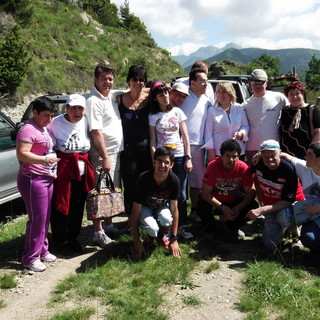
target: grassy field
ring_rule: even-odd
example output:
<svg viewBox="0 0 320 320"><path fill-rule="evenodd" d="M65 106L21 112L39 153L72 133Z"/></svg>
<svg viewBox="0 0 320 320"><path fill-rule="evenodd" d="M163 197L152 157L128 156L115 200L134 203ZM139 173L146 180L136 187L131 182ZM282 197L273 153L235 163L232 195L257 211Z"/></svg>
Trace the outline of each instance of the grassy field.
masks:
<svg viewBox="0 0 320 320"><path fill-rule="evenodd" d="M59 310L63 303L73 301L74 307L70 310L57 312L50 320L73 319L87 319L96 312L95 308L86 305L86 301L99 301L99 305L105 307L106 318L111 320L116 319L144 319L163 320L168 318L161 310L161 306L165 302L162 289L172 285L181 284L191 287L190 274L197 266L201 258L208 259L219 256L223 259L227 259L230 250L244 260L243 277L243 293L237 302L238 309L245 313L247 320L269 319L312 320L319 319L320 309L320 292L319 267L318 260L310 254L306 249L291 248L291 242L287 240L283 250L275 255L267 254L260 246L259 229L251 233L253 238L239 243L218 247L208 251L205 243L192 242L181 244L183 252L183 258L179 259L174 258L160 247L156 247L150 252L150 256L146 260L135 261L131 259L130 249L132 244L130 236L124 235L117 241L117 246L110 250L100 250L99 258L88 263L82 273L70 276L61 282L57 284L55 292L51 298L50 305ZM0 225L0 261L19 260L18 254L21 248L26 219L20 218ZM6 290L15 286L15 277L18 270L7 274L4 262L0 275L0 290ZM184 298L183 303L188 306L201 307L201 301L195 296L191 295ZM203 272L205 274L219 270L219 263L211 262ZM0 308L4 306L4 301L0 299ZM190 254L198 251L198 255Z"/></svg>

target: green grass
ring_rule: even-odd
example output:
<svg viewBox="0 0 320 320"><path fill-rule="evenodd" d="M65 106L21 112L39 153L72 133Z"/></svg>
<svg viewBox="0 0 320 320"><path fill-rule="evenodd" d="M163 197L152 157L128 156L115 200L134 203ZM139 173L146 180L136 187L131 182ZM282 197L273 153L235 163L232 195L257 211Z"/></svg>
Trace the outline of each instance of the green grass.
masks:
<svg viewBox="0 0 320 320"><path fill-rule="evenodd" d="M6 305L3 299L0 299L0 309L5 307Z"/></svg>
<svg viewBox="0 0 320 320"><path fill-rule="evenodd" d="M287 319L294 320L303 320L319 319L320 309L320 279L316 276L301 268L287 268L278 263L261 261L249 264L248 269L245 274L244 284L245 286L245 292L241 298L239 305L240 309L248 314L247 319L276 319L283 320Z"/></svg>
<svg viewBox="0 0 320 320"><path fill-rule="evenodd" d="M195 296L193 295L190 295L186 296L182 298L183 302L186 306L198 306L202 304L201 300Z"/></svg>
<svg viewBox="0 0 320 320"><path fill-rule="evenodd" d="M204 272L207 274L211 273L211 272L216 270L220 268L220 266L218 262L214 262L210 263L205 269Z"/></svg>
<svg viewBox="0 0 320 320"><path fill-rule="evenodd" d="M91 264L85 272L81 274L71 276L58 284L54 295L51 301L51 305L56 304L65 300L85 301L89 299L98 299L102 305L108 307L107 318L111 320L115 319L119 320L124 319L148 319L161 320L166 319L166 315L161 312L161 306L165 300L160 288L172 284L180 283L186 280L190 272L194 267L196 262L188 256L189 247L182 244L183 257L179 259L173 257L166 251L163 248L157 247L148 259L140 261L131 261L129 257L125 258L132 243L130 238L123 236L118 248L114 248L113 252L101 253L106 255L102 261L92 261ZM122 257L114 257L115 252L120 253Z"/></svg>
<svg viewBox="0 0 320 320"><path fill-rule="evenodd" d="M14 278L14 274L4 274L0 276L0 288L3 289L13 288L17 286L17 283Z"/></svg>
<svg viewBox="0 0 320 320"><path fill-rule="evenodd" d="M50 320L86 320L92 315L96 312L95 311L93 308L89 307L87 307L78 309L63 311L58 313L50 318Z"/></svg>

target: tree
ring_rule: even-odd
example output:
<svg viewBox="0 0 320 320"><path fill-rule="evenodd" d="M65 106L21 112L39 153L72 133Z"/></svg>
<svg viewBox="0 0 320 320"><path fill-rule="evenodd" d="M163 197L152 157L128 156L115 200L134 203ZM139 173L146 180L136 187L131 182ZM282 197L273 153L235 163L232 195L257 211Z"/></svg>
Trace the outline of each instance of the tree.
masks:
<svg viewBox="0 0 320 320"><path fill-rule="evenodd" d="M133 15L130 11L129 5L129 1L125 0L124 6L120 6L120 18L122 22L123 28L130 31L134 31L142 33L146 35L147 35L147 29L143 22L137 17Z"/></svg>
<svg viewBox="0 0 320 320"><path fill-rule="evenodd" d="M118 27L122 24L118 16L118 9L116 5L111 3L110 4L110 0L86 0L82 2L82 6L84 10L91 14L97 21L106 26L114 27Z"/></svg>
<svg viewBox="0 0 320 320"><path fill-rule="evenodd" d="M311 90L320 91L320 59L318 59L313 55L309 63L309 70L307 71L305 80L306 82L306 86Z"/></svg>
<svg viewBox="0 0 320 320"><path fill-rule="evenodd" d="M263 53L258 58L254 59L248 64L247 65L247 71L249 74L255 69L263 69L268 74L268 78L270 79L276 76L280 76L281 64L280 58L276 57L273 58L268 55L269 54Z"/></svg>
<svg viewBox="0 0 320 320"><path fill-rule="evenodd" d="M11 13L16 20L22 25L25 25L29 23L31 19L33 11L31 4L31 0L2 0L0 6L0 11L4 11L8 13Z"/></svg>
<svg viewBox="0 0 320 320"><path fill-rule="evenodd" d="M23 80L26 74L31 59L29 58L27 49L25 48L25 44L21 37L20 32L19 26L15 26L6 37L2 43L0 43L0 92L13 94L17 88Z"/></svg>

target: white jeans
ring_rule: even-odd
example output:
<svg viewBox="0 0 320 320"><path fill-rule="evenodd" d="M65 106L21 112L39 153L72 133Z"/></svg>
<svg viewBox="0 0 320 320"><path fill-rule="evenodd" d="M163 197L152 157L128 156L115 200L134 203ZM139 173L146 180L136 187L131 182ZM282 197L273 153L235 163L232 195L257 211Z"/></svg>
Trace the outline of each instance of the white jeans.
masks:
<svg viewBox="0 0 320 320"><path fill-rule="evenodd" d="M141 224L144 229L145 229L149 236L153 237L157 237L160 228L159 225L163 227L167 227L171 225L173 220L170 209L168 206L164 206L157 209L151 209L144 206L142 206L139 218Z"/></svg>

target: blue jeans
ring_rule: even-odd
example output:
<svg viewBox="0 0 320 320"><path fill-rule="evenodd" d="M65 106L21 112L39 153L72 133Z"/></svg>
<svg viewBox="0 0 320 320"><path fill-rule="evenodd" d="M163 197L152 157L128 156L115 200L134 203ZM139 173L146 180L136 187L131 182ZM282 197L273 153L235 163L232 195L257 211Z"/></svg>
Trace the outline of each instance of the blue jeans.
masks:
<svg viewBox="0 0 320 320"><path fill-rule="evenodd" d="M309 248L312 252L320 254L320 229L318 225L313 221L308 221L302 225L300 240L304 246Z"/></svg>
<svg viewBox="0 0 320 320"><path fill-rule="evenodd" d="M264 246L271 250L275 250L277 246L281 243L283 236L287 227L286 223L282 226L279 221L287 220L293 216L293 210L291 206L290 207L282 209L277 212L268 213L264 214L265 220L264 218L263 240ZM287 219L280 219L280 217L284 217Z"/></svg>
<svg viewBox="0 0 320 320"><path fill-rule="evenodd" d="M186 157L184 156L182 157L175 157L174 160L174 165L172 169L173 172L178 176L180 183L180 196L178 200L179 220L179 225L185 225L187 222L187 174L184 168L184 165Z"/></svg>

